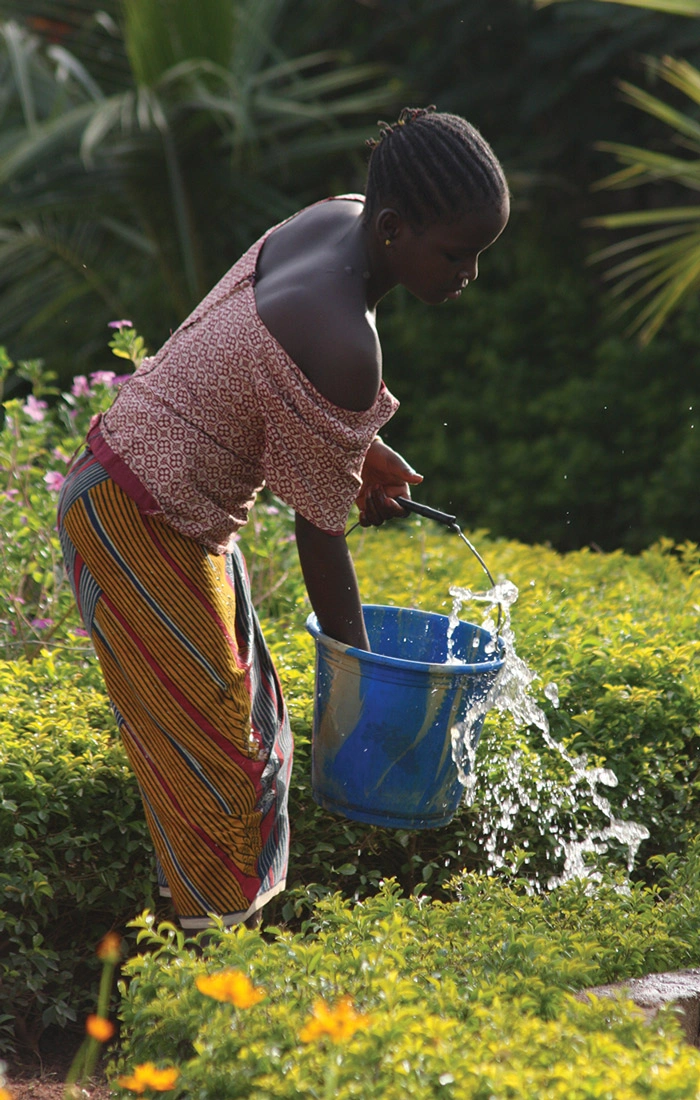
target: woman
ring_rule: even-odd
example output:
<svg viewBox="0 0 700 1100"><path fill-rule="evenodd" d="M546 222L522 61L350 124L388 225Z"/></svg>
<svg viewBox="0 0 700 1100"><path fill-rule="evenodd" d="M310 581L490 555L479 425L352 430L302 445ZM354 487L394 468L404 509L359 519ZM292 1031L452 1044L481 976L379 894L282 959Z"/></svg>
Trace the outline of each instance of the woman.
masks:
<svg viewBox="0 0 700 1100"><path fill-rule="evenodd" d="M369 649L354 568L342 533L354 501L366 526L404 513L395 500L423 479L376 435L399 405L382 382L381 350L375 326L376 304L397 284L431 305L456 297L477 275L479 254L498 238L509 218L508 188L500 165L482 136L462 118L428 109L404 109L395 125L382 124L370 158L366 194L324 200L268 231L232 268L162 347L122 387L112 408L90 429L86 449L71 469L58 506L64 557L83 619L93 639L127 753L136 773L158 858L161 892L171 897L183 928L206 928L213 912L227 924L257 921L264 904L284 887L288 852L287 796L293 744L280 687L252 607L245 566L234 539L263 483L295 510L298 553L309 597L324 632L345 643Z"/></svg>

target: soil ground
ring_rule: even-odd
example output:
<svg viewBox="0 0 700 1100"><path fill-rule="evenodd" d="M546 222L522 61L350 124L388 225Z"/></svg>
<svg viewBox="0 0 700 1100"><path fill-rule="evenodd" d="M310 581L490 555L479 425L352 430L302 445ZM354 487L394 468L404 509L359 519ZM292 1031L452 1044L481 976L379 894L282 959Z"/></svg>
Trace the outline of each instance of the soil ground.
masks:
<svg viewBox="0 0 700 1100"><path fill-rule="evenodd" d="M40 1055L28 1054L9 1064L5 1074L6 1086L14 1100L63 1100L66 1077L74 1056L82 1039L59 1029L49 1029L42 1037ZM95 1077L88 1083L81 1086L83 1100L110 1100L113 1094L107 1085L99 1065Z"/></svg>
<svg viewBox="0 0 700 1100"><path fill-rule="evenodd" d="M41 1076L29 1077L21 1077L7 1076L6 1081L6 1086L14 1100L63 1100L64 1090L63 1078L46 1069ZM81 1087L81 1093L83 1100L110 1100L113 1094L104 1081L87 1084Z"/></svg>

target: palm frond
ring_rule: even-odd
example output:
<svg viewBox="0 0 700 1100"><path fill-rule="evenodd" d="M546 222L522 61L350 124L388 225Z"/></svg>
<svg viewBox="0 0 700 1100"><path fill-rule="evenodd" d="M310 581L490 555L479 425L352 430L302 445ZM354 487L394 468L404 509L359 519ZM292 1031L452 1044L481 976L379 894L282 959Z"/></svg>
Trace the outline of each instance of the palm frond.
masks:
<svg viewBox="0 0 700 1100"><path fill-rule="evenodd" d="M585 220L584 224L590 226L598 226L611 229L615 229L662 223L700 221L700 206L660 208L655 209L629 212L611 215L603 215Z"/></svg>
<svg viewBox="0 0 700 1100"><path fill-rule="evenodd" d="M672 107L664 101L625 81L619 81L618 86L624 93L623 98L630 104L639 108L651 116L659 119L678 133L696 140L700 140L700 123L692 117ZM688 89L693 86L686 82L685 93L688 94ZM659 75L665 75L666 70L659 69ZM700 84L696 90L700 95Z"/></svg>
<svg viewBox="0 0 700 1100"><path fill-rule="evenodd" d="M30 61L38 46L38 40L25 32L16 22L10 22L0 26L0 35L5 41L22 109L25 125L30 132L36 128L38 121L38 115L33 85L30 75Z"/></svg>
<svg viewBox="0 0 700 1100"><path fill-rule="evenodd" d="M653 338L685 295L700 287L700 231L697 230L663 246L651 249L618 265L607 273L607 278L617 280L613 295L622 299L618 312L623 315L645 301L645 305L636 315L627 330L629 334L637 333L641 343L646 344ZM638 286L634 292L630 293L632 286Z"/></svg>
<svg viewBox="0 0 700 1100"><path fill-rule="evenodd" d="M693 102L700 103L700 72L692 65L686 61L665 56L660 60L647 57L645 60L650 71L680 91Z"/></svg>
<svg viewBox="0 0 700 1100"><path fill-rule="evenodd" d="M72 109L46 122L39 124L26 134L21 133L15 137L12 148L3 152L0 158L0 184L7 182L10 178L18 177L39 163L47 161L60 150L64 150L67 142L74 142L77 147L80 134L95 110L94 103L88 103Z"/></svg>
<svg viewBox="0 0 700 1100"><path fill-rule="evenodd" d="M61 308L81 322L87 344L94 339L91 313L121 315L134 302L167 331L265 226L293 212L301 196L292 194L290 165L317 164L320 158L360 147L366 133L359 120L391 108L397 92L379 66L351 64L341 51L318 51L289 58L276 39L276 25L290 0L124 0L126 51L117 22L117 0L105 0L103 37L94 29L102 16L99 0L35 0L48 20L70 14L65 38L53 46L25 29L9 33L24 67L10 65L8 44L0 37L2 100L7 106L0 138L0 324L7 332L49 336ZM102 69L77 48L86 43L118 43ZM226 11L220 24L204 14L210 7ZM82 227L87 235L82 241L71 232ZM87 312L85 294L96 307ZM21 11L23 0L10 0Z"/></svg>
<svg viewBox="0 0 700 1100"><path fill-rule="evenodd" d="M678 262L667 272L667 276L661 283L661 288L635 318L629 330L632 334L637 332L641 343L645 346L656 335L672 312L688 294L698 290L700 286L700 238L696 238L693 248L689 252L685 262ZM649 289L648 285L643 288L645 294Z"/></svg>
<svg viewBox="0 0 700 1100"><path fill-rule="evenodd" d="M630 170L625 177L617 173L596 182L593 186L595 190L624 188L664 180L671 180L692 189L700 189L700 162L614 142L598 142L595 147L600 150L613 153L619 161L627 165Z"/></svg>
<svg viewBox="0 0 700 1100"><path fill-rule="evenodd" d="M612 230L657 227L598 251L591 258L591 262L619 260L603 277L615 284L613 294L622 300L620 311L625 312L645 302L628 331L637 333L642 344L651 340L684 296L700 286L700 206L635 211L589 219L587 224ZM594 189L620 190L663 181L675 183L692 191L700 191L700 157L680 157L614 142L599 142L596 147L613 155L622 167L595 184ZM674 141L689 145L700 144L700 125L695 118L629 83L621 82L620 86L627 102L670 127ZM685 95L694 104L700 103L700 72L690 64L665 57L659 62L648 62L654 73Z"/></svg>
<svg viewBox="0 0 700 1100"><path fill-rule="evenodd" d="M587 258L587 263L592 264L611 259L624 253L656 243L660 241L669 240L687 233L686 227L681 225L638 235L598 250ZM700 210L699 208L697 220L700 224Z"/></svg>
<svg viewBox="0 0 700 1100"><path fill-rule="evenodd" d="M677 14L694 17L700 16L700 0L599 0L599 2L616 3L628 6L653 10L669 14ZM535 8L543 8L556 3L571 2L571 0L534 0Z"/></svg>
<svg viewBox="0 0 700 1100"><path fill-rule="evenodd" d="M95 100L100 100L104 99L104 94L99 86L89 73L83 64L72 54L62 46L53 44L47 50L47 56L56 63L57 78L61 83L69 76L76 80L89 97Z"/></svg>
<svg viewBox="0 0 700 1100"><path fill-rule="evenodd" d="M606 272L604 276L605 280L619 280L613 291L613 296L619 296L632 284L657 273L662 282L664 278L664 271L680 257L687 253L687 236L685 238L653 248L647 248L644 252L620 262ZM648 287L641 292L642 296L654 287Z"/></svg>
<svg viewBox="0 0 700 1100"><path fill-rule="evenodd" d="M137 85L155 86L163 74L175 64L189 58L203 58L223 66L229 66L232 51L235 20L233 4L214 0L197 0L197 3L175 3L165 4L160 0L123 0L125 44Z"/></svg>

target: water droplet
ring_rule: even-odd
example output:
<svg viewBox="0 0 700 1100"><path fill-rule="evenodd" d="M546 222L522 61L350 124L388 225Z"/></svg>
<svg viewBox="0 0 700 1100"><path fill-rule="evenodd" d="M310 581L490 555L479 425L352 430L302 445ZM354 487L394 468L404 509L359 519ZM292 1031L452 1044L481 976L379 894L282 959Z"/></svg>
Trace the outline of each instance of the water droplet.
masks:
<svg viewBox="0 0 700 1100"><path fill-rule="evenodd" d="M555 708L559 708L559 700L558 687L556 683L550 682L544 687L544 694L546 698L550 700Z"/></svg>

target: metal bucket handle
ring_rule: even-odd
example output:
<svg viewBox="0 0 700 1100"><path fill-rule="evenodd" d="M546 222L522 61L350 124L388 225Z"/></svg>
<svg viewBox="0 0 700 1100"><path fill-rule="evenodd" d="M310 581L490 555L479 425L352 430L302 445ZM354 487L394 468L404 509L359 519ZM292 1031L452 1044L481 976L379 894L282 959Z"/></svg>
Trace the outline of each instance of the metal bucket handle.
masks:
<svg viewBox="0 0 700 1100"><path fill-rule="evenodd" d="M494 579L484 560L472 543L464 534L456 521L456 516L441 511L407 498L399 496L395 498L396 502L408 512L412 512L435 521L447 527L449 531L457 533L476 558L487 576L492 588L496 587ZM503 617L501 604L498 603L498 615L495 634L499 634ZM349 534L360 523L355 523L345 534Z"/></svg>

